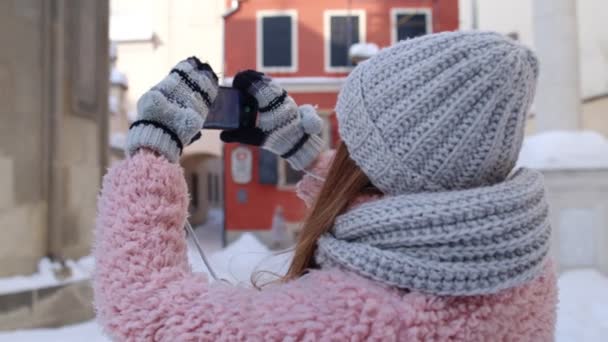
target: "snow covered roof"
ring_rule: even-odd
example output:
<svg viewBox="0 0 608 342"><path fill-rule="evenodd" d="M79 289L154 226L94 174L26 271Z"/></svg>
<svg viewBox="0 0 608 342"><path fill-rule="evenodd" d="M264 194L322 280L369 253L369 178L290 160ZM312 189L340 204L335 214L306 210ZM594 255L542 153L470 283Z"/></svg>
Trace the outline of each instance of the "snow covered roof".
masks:
<svg viewBox="0 0 608 342"><path fill-rule="evenodd" d="M109 50L110 61L115 61L117 58L117 54L118 54L117 50L117 46L116 42L111 41L110 43Z"/></svg>
<svg viewBox="0 0 608 342"><path fill-rule="evenodd" d="M120 110L120 101L116 95L112 94L110 94L108 98L108 109L110 113L114 114L118 114Z"/></svg>
<svg viewBox="0 0 608 342"><path fill-rule="evenodd" d="M377 45L373 43L357 43L352 45L349 49L349 56L351 59L355 58L360 59L364 59L369 58L378 53L379 49Z"/></svg>
<svg viewBox="0 0 608 342"><path fill-rule="evenodd" d="M110 135L109 140L109 144L111 148L122 150L125 148L126 142L126 134L121 132L112 132Z"/></svg>
<svg viewBox="0 0 608 342"><path fill-rule="evenodd" d="M289 92L305 93L315 92L313 93L326 92L337 92L340 90L346 79L345 77L324 77L322 76L318 77L312 76L314 77L273 77L272 79L284 88ZM223 80L222 84L226 86L232 86L233 77L228 77Z"/></svg>
<svg viewBox="0 0 608 342"><path fill-rule="evenodd" d="M590 131L553 131L538 134L527 137L524 141L518 162L518 166L522 166L540 169L595 169L608 168L608 140L602 135L596 132Z"/></svg>
<svg viewBox="0 0 608 342"><path fill-rule="evenodd" d="M125 88L128 88L129 84L128 83L128 79L125 73L119 71L116 67L112 67L110 74L110 84L112 85L116 85L121 86Z"/></svg>
<svg viewBox="0 0 608 342"><path fill-rule="evenodd" d="M130 123L131 122L135 122L137 119L137 112L134 110L132 110L127 112L127 117Z"/></svg>

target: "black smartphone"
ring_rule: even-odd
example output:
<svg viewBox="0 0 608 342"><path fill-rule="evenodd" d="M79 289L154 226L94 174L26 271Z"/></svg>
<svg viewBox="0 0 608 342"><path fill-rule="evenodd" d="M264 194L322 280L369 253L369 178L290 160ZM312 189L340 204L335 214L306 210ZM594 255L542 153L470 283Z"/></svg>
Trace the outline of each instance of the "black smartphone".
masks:
<svg viewBox="0 0 608 342"><path fill-rule="evenodd" d="M208 129L229 130L233 130L244 127L251 127L255 126L257 108L255 108L255 102L251 97L237 89L229 87L219 87L218 93L215 100L212 104L204 124L203 128Z"/></svg>

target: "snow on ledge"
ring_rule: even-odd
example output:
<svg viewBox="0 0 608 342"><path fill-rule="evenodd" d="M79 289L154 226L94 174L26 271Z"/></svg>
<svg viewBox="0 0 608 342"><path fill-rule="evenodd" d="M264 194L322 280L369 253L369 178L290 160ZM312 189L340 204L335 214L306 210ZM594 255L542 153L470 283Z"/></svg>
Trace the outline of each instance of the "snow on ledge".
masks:
<svg viewBox="0 0 608 342"><path fill-rule="evenodd" d="M110 147L121 150L125 149L126 143L126 134L121 132L114 132L110 134L109 141Z"/></svg>
<svg viewBox="0 0 608 342"><path fill-rule="evenodd" d="M129 84L126 74L120 71L115 67L112 67L110 74L110 81L111 85L115 85L120 86L126 89L128 88Z"/></svg>
<svg viewBox="0 0 608 342"><path fill-rule="evenodd" d="M608 140L602 135L596 132L590 131L551 131L530 136L525 139L519 157L518 166L539 169L551 170L562 169L570 170L575 169L608 169Z"/></svg>
<svg viewBox="0 0 608 342"><path fill-rule="evenodd" d="M556 342L577 341L605 341L608 334L608 277L592 269L582 269L564 272L558 279L559 293L559 299L556 332Z"/></svg>
<svg viewBox="0 0 608 342"><path fill-rule="evenodd" d="M58 279L53 272L61 267L58 263L50 261L48 258L44 258L39 261L37 273L29 275L0 278L0 295L44 288L67 284L89 279L93 270L94 264L94 260L92 256L87 256L75 261L70 260L66 261L66 266L71 269L71 276L66 279Z"/></svg>

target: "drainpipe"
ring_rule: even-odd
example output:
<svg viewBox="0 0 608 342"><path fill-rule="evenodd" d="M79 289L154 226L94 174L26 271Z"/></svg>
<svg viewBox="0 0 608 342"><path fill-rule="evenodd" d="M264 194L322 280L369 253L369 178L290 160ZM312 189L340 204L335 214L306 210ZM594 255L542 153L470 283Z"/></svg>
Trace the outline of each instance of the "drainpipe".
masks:
<svg viewBox="0 0 608 342"><path fill-rule="evenodd" d="M221 69L222 71L220 77L223 80L225 77L225 39L225 28L226 20L240 9L240 0L232 0L229 8L222 16L222 21L221 38L222 42L221 57L221 62L222 64Z"/></svg>
<svg viewBox="0 0 608 342"><path fill-rule="evenodd" d="M222 44L221 55L222 71L220 77L222 80L222 84L225 77L225 30L226 20L240 9L240 0L232 0L229 8L222 16L222 23L221 36ZM222 195L224 215L226 212L226 199L225 192L228 176L224 174L222 183L223 183ZM226 246L227 242L226 231L226 220L224 216L223 222L222 237L222 247ZM222 158L221 167L223 172L225 164L224 159L226 157L226 146L224 145L222 149Z"/></svg>

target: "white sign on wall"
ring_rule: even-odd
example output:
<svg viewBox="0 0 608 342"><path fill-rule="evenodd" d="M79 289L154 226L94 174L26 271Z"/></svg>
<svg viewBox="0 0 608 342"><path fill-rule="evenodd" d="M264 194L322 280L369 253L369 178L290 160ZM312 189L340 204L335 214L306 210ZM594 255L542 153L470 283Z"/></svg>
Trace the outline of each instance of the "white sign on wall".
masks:
<svg viewBox="0 0 608 342"><path fill-rule="evenodd" d="M250 182L252 178L252 153L250 149L246 147L241 146L234 149L231 153L231 173L233 181L238 184L246 184Z"/></svg>

